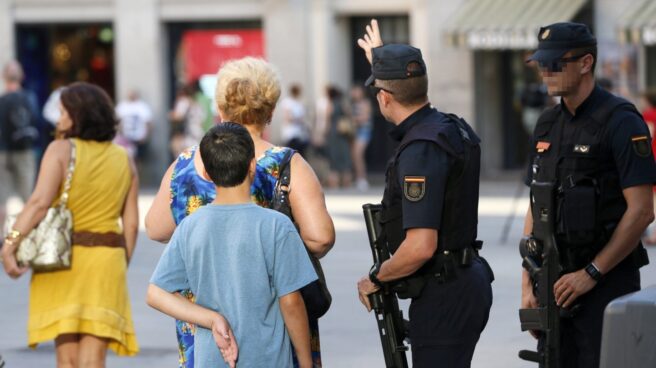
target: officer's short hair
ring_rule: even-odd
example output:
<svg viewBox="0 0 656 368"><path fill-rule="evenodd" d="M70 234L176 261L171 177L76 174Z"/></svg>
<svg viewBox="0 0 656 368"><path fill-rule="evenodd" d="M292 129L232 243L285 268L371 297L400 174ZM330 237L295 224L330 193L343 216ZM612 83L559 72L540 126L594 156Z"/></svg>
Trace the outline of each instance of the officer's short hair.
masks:
<svg viewBox="0 0 656 368"><path fill-rule="evenodd" d="M597 47L596 45L592 45L590 46L589 46L578 48L571 50L571 52L572 56L590 54L593 56L594 60L591 69L591 73L594 74L597 63Z"/></svg>
<svg viewBox="0 0 656 368"><path fill-rule="evenodd" d="M251 162L254 157L254 143L248 131L242 125L229 122L214 125L203 137L200 144L200 152L202 161L209 176L216 186L221 187L233 187L243 183L248 174Z"/></svg>
<svg viewBox="0 0 656 368"><path fill-rule="evenodd" d="M395 100L403 105L415 105L423 103L427 100L428 84L428 79L425 74L420 76L405 79L385 80L376 79L376 85L392 92ZM423 67L418 63L410 63L406 69L410 72Z"/></svg>

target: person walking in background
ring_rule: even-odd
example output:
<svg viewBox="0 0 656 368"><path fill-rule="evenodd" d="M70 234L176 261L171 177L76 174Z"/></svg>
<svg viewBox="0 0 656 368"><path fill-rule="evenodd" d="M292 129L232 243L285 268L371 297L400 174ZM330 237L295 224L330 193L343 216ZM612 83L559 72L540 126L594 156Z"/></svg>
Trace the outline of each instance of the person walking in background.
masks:
<svg viewBox="0 0 656 368"><path fill-rule="evenodd" d="M301 99L301 87L297 84L292 84L289 90L289 96L285 98L281 101L281 106L283 118L283 122L281 135L284 145L295 150L303 156L305 156L305 151L309 144L309 130L306 121L306 114L305 107Z"/></svg>
<svg viewBox="0 0 656 368"><path fill-rule="evenodd" d="M114 108L109 96L99 87L86 83L73 83L61 92L61 114L57 129L66 139L56 140L49 145L43 159L36 187L14 225L2 248L3 265L6 273L15 279L29 270L17 265L14 253L24 236L38 225L62 188L71 156L71 145L76 146L75 166L67 206L72 214L73 222L71 269L33 273L30 285L28 328L28 343L30 347L55 339L57 367L104 367L108 348L120 356L134 356L139 350L133 326L126 278L127 268L136 244L138 228L138 178L135 167L125 150L112 143L117 127Z"/></svg>
<svg viewBox="0 0 656 368"><path fill-rule="evenodd" d="M239 123L248 130L254 142L256 162L255 175L251 189L251 196L256 204L268 208L272 207L275 188L279 175L280 164L285 156L294 152L289 148L275 146L262 138L263 132L269 123L280 94L280 81L272 66L263 60L248 57L226 63L219 71L215 97L217 109L222 121ZM216 187L205 174L205 169L197 148L193 146L187 149L171 164L163 178L158 192L146 216L146 232L151 239L162 242L169 241L177 225L189 215L216 198ZM314 172L301 155L294 154L291 158L291 178L289 200L299 233L308 250L317 257L323 257L331 248L335 239L334 225L327 210L322 188ZM194 366L193 358L195 326L177 320L176 325L179 348L180 367L189 368ZM321 360L318 319L309 320L313 362L315 367L321 367ZM180 294L194 302L195 298L190 290L180 290Z"/></svg>
<svg viewBox="0 0 656 368"><path fill-rule="evenodd" d="M148 104L144 101L136 90L130 90L127 95L127 99L119 102L116 108L116 114L119 121L119 130L115 142L126 149L132 158L143 159L148 141L153 125L153 116L152 111Z"/></svg>
<svg viewBox="0 0 656 368"><path fill-rule="evenodd" d="M342 92L336 87L330 85L327 89L328 102L327 113L327 129L326 148L330 165L330 172L327 179L327 184L330 188L345 187L350 187L352 182L352 167L350 143L355 129L349 113L345 106Z"/></svg>
<svg viewBox="0 0 656 368"><path fill-rule="evenodd" d="M651 140L652 151L656 158L656 140L654 139L656 132L656 90L649 90L642 94L642 101L643 109L641 113L649 129ZM643 239L644 243L648 245L652 245L656 244L656 233L655 224L652 223L649 227ZM656 209L656 186L652 187L654 195L655 211Z"/></svg>
<svg viewBox="0 0 656 368"><path fill-rule="evenodd" d="M199 209L177 227L153 274L148 291L148 304L167 314L196 323L205 329L197 329L194 351L196 366L201 367L216 367L222 364L215 344L224 349L236 349L230 341L223 344L223 336L231 334L217 313L225 317L234 328L234 335L239 346L239 365L246 367L292 367L291 338L300 367L312 368L309 329L305 306L299 288L318 278L293 223L284 214L257 206L252 200L250 192L256 169L254 144L247 129L237 123L221 123L210 130L201 141L199 149L205 171L215 186L216 196L213 202ZM173 294L182 289L191 289L197 297L198 306L183 298L178 298ZM217 323L224 330L221 337L213 340L211 330Z"/></svg>
<svg viewBox="0 0 656 368"><path fill-rule="evenodd" d="M38 131L36 127L37 117L34 112L33 106L26 92L22 89L21 84L24 76L21 65L15 61L11 61L3 67L2 75L6 92L0 98L0 224L4 223L6 212L6 203L13 191L16 191L24 202L28 199L33 187L36 173L36 163L32 145L38 138Z"/></svg>
<svg viewBox="0 0 656 368"><path fill-rule="evenodd" d="M369 187L367 179L367 174L365 158L365 151L371 138L372 132L372 108L370 100L368 99L362 86L357 85L352 87L351 92L351 106L353 118L356 127L355 138L352 145L352 157L356 181L356 188L361 191L366 191Z"/></svg>
<svg viewBox="0 0 656 368"><path fill-rule="evenodd" d="M199 105L194 97L194 92L191 85L187 85L178 89L173 109L169 114L171 125L171 137L170 146L173 157L177 157L185 148L198 143L204 134L203 125L206 116L201 105Z"/></svg>

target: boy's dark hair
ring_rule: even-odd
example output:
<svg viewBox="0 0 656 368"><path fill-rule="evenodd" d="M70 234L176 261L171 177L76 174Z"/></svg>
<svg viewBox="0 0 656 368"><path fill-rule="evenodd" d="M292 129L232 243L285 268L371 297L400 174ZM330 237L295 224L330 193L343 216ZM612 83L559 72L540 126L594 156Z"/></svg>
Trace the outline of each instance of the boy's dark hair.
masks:
<svg viewBox="0 0 656 368"><path fill-rule="evenodd" d="M242 125L230 122L225 122L214 126L203 137L200 144L200 152L202 161L208 174L216 186L221 187L233 187L243 183L248 174L251 162L254 157L254 143L247 129L242 126Z"/></svg>

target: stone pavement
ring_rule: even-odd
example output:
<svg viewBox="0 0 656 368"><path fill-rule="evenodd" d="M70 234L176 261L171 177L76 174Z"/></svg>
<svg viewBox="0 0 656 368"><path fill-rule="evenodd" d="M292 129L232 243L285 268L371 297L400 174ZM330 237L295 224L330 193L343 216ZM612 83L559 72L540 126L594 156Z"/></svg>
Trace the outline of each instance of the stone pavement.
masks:
<svg viewBox="0 0 656 368"><path fill-rule="evenodd" d="M341 368L382 367L384 363L374 316L366 312L359 302L355 286L358 279L367 272L372 262L362 219L361 204L379 202L383 188L377 187L364 194L352 191L327 192L327 203L337 228L337 240L333 250L321 261L333 296L333 307L320 321L322 351L324 366ZM481 189L481 199L479 209L479 238L486 242L482 253L488 260L496 273L496 280L493 285L494 301L489 323L477 347L472 367L487 368L537 367L537 365L520 361L517 357L518 350L532 348L534 343L531 337L519 331L518 313L520 276L520 263L517 247L527 206L527 190L519 201L512 200L518 187L516 182L483 182ZM177 367L177 354L173 321L145 304L145 293L148 280L163 249L163 245L150 241L142 231L129 273L129 285L134 320L141 351L136 358L119 358L109 352L108 367ZM6 368L25 367L55 367L53 343L43 344L33 351L25 346L29 276L13 282L3 272L0 278L0 352L6 362ZM656 285L656 267L652 264L642 269L643 286ZM139 198L143 216L153 196L145 194ZM502 242L502 234L511 214L513 220L507 241ZM649 250L652 261L656 259L656 247ZM408 303L402 303L406 311Z"/></svg>

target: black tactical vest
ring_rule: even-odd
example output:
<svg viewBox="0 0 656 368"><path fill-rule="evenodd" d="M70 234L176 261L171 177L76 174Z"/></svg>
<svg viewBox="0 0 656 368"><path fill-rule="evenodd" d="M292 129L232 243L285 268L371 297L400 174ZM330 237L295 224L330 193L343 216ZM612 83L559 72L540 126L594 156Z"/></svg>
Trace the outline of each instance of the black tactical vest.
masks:
<svg viewBox="0 0 656 368"><path fill-rule="evenodd" d="M397 175L399 157L404 148L413 142L421 140L435 143L455 160L447 179L443 213L438 239L438 250L459 250L473 246L477 235L477 219L479 188L480 156L480 139L464 120L454 115L440 116L435 110L409 130L403 138L394 156L389 162L386 174L386 187L382 202L383 206L381 221L390 250L395 252L406 236L403 227L402 199L403 193ZM429 267L431 262L427 262L424 268Z"/></svg>
<svg viewBox="0 0 656 368"><path fill-rule="evenodd" d="M600 102L594 112L575 124L573 131L563 134L567 122L562 120L562 108L560 104L544 112L539 119L535 129L536 155L533 162L533 180L545 182L556 182L556 239L560 248L561 260L566 271L572 271L586 266L607 243L626 210L627 205L623 195L618 171L612 158L611 148L608 144L608 121L614 112L623 109L639 114L632 103L610 94L606 99Z"/></svg>

